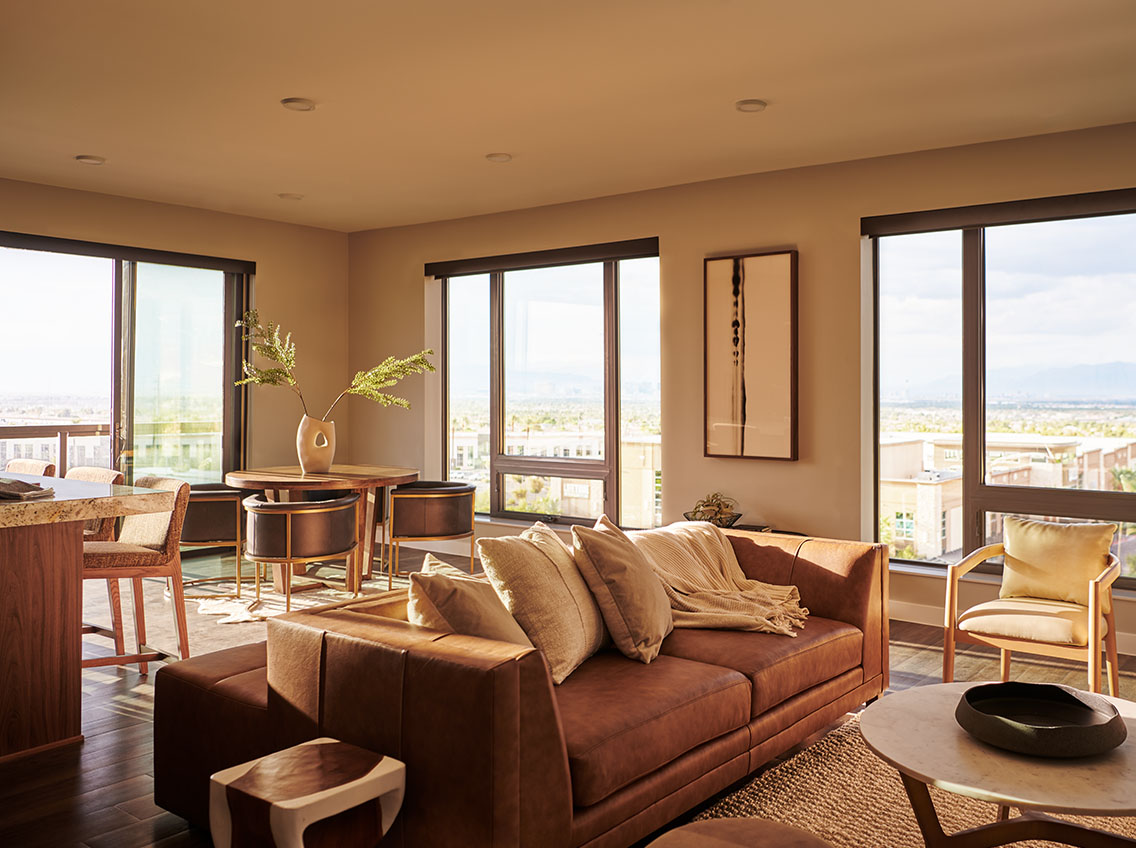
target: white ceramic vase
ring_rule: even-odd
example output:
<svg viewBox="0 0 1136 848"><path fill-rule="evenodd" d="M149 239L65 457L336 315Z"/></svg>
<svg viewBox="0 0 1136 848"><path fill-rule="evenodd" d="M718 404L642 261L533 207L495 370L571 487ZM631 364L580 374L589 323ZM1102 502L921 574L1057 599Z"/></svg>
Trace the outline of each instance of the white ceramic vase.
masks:
<svg viewBox="0 0 1136 848"><path fill-rule="evenodd" d="M298 428L296 441L298 457L303 473L325 473L329 471L333 462L336 445L335 426L334 421L323 421L304 414Z"/></svg>

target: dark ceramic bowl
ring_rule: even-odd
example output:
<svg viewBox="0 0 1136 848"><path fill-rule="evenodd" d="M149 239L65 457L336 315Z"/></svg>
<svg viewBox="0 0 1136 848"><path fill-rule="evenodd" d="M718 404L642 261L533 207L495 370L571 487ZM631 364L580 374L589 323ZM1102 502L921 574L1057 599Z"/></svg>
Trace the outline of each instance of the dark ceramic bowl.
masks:
<svg viewBox="0 0 1136 848"><path fill-rule="evenodd" d="M1088 757L1104 753L1123 743L1127 735L1125 722L1114 706L1102 697L1066 686L1010 682L975 686L964 693L956 709L956 720L961 727L980 741L1006 750L1033 756L1056 758Z"/></svg>
<svg viewBox="0 0 1136 848"><path fill-rule="evenodd" d="M742 517L742 513L735 513L726 518L718 517L707 521L719 527L731 527ZM690 521L707 520L698 518L695 512L691 511L683 513L684 518Z"/></svg>

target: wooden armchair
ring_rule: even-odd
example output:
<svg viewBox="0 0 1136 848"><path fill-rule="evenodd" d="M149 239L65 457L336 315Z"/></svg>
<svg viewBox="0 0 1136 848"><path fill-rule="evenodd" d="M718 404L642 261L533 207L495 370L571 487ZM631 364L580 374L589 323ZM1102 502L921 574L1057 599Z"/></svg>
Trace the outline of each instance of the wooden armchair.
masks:
<svg viewBox="0 0 1136 848"><path fill-rule="evenodd" d="M1060 574L1061 562L1038 562L1035 545L1025 561L1016 558L1011 522L1054 527L1100 528L1100 536L1116 525L1061 525L1007 518L1007 543L982 547L948 569L945 610L943 677L945 683L954 680L955 646L959 642L992 646L1001 650L1001 680L1008 681L1012 651L1086 661L1090 691L1100 692L1102 644L1106 655L1110 695L1118 695L1118 664L1115 621L1112 605L1112 585L1120 574L1120 561L1105 549L1098 555L1101 566L1095 573L1083 561L1077 571L1084 579L1084 592L1070 590L1070 580L1078 586L1076 575L1061 575L1059 582L1065 582L1048 591L1036 581L1048 572ZM1005 554L1006 558L1000 597L958 612L959 579L984 561ZM1023 570L1031 579L1029 595L1021 594ZM1089 564L1097 557L1087 557Z"/></svg>

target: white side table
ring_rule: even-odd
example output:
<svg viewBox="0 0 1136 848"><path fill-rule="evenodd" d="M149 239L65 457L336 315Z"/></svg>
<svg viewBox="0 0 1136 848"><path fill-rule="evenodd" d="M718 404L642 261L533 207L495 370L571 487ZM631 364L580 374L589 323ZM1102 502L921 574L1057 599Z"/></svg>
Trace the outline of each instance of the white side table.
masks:
<svg viewBox="0 0 1136 848"><path fill-rule="evenodd" d="M305 848L304 833L308 826L349 810L354 814L319 829L319 841L329 844L374 844L388 831L401 806L405 789L405 765L399 761L325 736L218 772L210 778L210 827L216 848L269 845L279 848Z"/></svg>

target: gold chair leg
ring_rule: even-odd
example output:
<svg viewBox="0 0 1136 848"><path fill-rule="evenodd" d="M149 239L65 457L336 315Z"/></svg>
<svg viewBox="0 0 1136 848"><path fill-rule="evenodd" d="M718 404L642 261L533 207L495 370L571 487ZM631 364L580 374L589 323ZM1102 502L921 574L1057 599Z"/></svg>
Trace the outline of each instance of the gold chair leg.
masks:
<svg viewBox="0 0 1136 848"><path fill-rule="evenodd" d="M106 580L112 624L114 651L117 656L125 655L123 619L121 600L121 592L119 582L116 578Z"/></svg>
<svg viewBox="0 0 1136 848"><path fill-rule="evenodd" d="M1000 653L1001 678L1002 682L1008 682L1010 678L1011 655L1012 651L1003 649Z"/></svg>
<svg viewBox="0 0 1136 848"><path fill-rule="evenodd" d="M287 563L287 566L284 570L284 588L286 600L286 612L290 612L292 574L293 570L292 563Z"/></svg>
<svg viewBox="0 0 1136 848"><path fill-rule="evenodd" d="M475 538L471 534L470 541L470 574L473 575L474 573L475 544Z"/></svg>
<svg viewBox="0 0 1136 848"><path fill-rule="evenodd" d="M132 588L133 614L135 634L135 638L137 653L141 654L146 640L146 634L143 587L142 577L134 577L132 581ZM140 674L148 675L148 662L143 661L138 664Z"/></svg>

